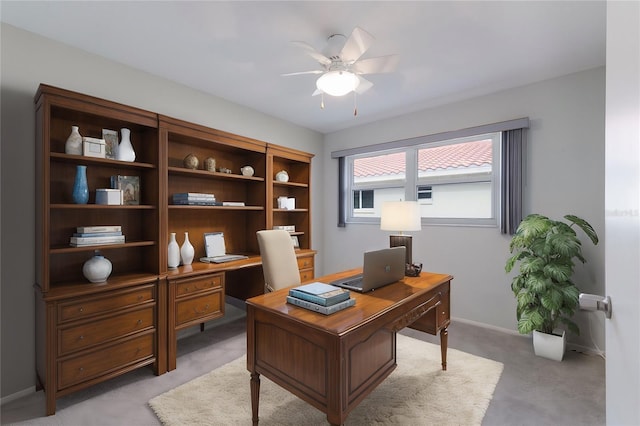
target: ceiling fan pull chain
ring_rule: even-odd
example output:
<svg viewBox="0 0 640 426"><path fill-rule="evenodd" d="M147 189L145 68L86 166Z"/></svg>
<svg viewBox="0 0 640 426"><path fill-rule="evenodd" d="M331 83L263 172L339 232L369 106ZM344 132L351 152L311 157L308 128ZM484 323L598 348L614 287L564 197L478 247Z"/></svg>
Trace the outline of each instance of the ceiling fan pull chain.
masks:
<svg viewBox="0 0 640 426"><path fill-rule="evenodd" d="M321 109L324 109L325 108L324 101L324 93L321 93L321 106L320 104Z"/></svg>
<svg viewBox="0 0 640 426"><path fill-rule="evenodd" d="M354 90L354 117L357 116L357 94Z"/></svg>

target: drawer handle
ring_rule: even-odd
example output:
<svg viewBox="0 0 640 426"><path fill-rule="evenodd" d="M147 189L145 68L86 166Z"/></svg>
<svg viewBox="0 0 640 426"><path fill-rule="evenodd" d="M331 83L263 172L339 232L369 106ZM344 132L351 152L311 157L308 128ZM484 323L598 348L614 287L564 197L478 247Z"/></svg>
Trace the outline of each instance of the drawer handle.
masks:
<svg viewBox="0 0 640 426"><path fill-rule="evenodd" d="M85 312L84 311L84 308L83 307L79 307L78 311L81 313Z"/></svg>
<svg viewBox="0 0 640 426"><path fill-rule="evenodd" d="M138 298L139 301L143 300L143 296L141 295L139 295Z"/></svg>
<svg viewBox="0 0 640 426"><path fill-rule="evenodd" d="M140 318L137 322L137 325L141 325L143 322Z"/></svg>
<svg viewBox="0 0 640 426"><path fill-rule="evenodd" d="M83 339L84 341L84 336L82 335L81 334L78 338L78 340L82 341Z"/></svg>
<svg viewBox="0 0 640 426"><path fill-rule="evenodd" d="M206 313L209 309L209 304L206 304L203 311L198 311L197 308L194 307L194 312L197 314L201 314Z"/></svg>
<svg viewBox="0 0 640 426"><path fill-rule="evenodd" d="M79 367L78 370L80 372L84 372L84 367Z"/></svg>

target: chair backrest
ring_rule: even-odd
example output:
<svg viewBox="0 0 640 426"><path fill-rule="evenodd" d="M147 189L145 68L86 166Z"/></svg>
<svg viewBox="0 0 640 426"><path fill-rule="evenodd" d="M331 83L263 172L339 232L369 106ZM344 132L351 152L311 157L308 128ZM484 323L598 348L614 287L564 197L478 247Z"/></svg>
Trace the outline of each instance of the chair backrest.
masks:
<svg viewBox="0 0 640 426"><path fill-rule="evenodd" d="M300 275L294 248L289 232L282 230L262 230L257 232L257 237L261 255L263 272L265 280L265 293L300 284Z"/></svg>

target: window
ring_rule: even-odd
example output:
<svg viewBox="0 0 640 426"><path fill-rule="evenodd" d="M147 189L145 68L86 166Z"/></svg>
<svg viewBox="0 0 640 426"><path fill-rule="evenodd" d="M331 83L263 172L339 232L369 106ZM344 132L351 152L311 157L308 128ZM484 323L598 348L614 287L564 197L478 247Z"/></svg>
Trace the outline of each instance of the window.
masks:
<svg viewBox="0 0 640 426"><path fill-rule="evenodd" d="M500 165L499 157L501 133L496 132L418 144L381 152L368 152L345 156L346 191L351 194L351 204L347 206L347 222L375 222L379 220L381 206L384 201L417 200L421 206L421 214L425 223L485 225L497 225L498 192Z"/></svg>

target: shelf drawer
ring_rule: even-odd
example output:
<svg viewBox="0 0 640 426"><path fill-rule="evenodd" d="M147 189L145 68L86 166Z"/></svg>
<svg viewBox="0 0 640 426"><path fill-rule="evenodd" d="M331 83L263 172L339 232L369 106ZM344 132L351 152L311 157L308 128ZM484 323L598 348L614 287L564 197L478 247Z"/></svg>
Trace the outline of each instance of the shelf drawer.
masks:
<svg viewBox="0 0 640 426"><path fill-rule="evenodd" d="M154 284L132 290L134 291L129 290L112 293L106 296L87 298L58 304L58 323L89 317L103 313L111 312L115 309L120 309L155 300L154 288Z"/></svg>
<svg viewBox="0 0 640 426"><path fill-rule="evenodd" d="M154 307L150 306L144 309L140 309L100 320L82 324L73 327L63 328L59 329L59 354L62 355L66 354L130 334L154 327Z"/></svg>
<svg viewBox="0 0 640 426"><path fill-rule="evenodd" d="M59 362L58 389L59 390L84 381L106 374L153 356L153 350L154 342L153 333L149 333L109 347L108 348Z"/></svg>
<svg viewBox="0 0 640 426"><path fill-rule="evenodd" d="M176 326L177 326L198 320L211 319L213 317L222 316L223 312L223 291L214 291L216 292L185 300L178 301L176 304Z"/></svg>
<svg viewBox="0 0 640 426"><path fill-rule="evenodd" d="M196 278L176 280L176 296L177 298L215 289L223 287L224 274L216 274L201 278L203 277Z"/></svg>
<svg viewBox="0 0 640 426"><path fill-rule="evenodd" d="M306 270L300 271L300 278L301 282L309 281L310 280L314 278L314 270L312 269L310 270Z"/></svg>
<svg viewBox="0 0 640 426"><path fill-rule="evenodd" d="M305 257L298 257L297 260L298 265L298 269L302 270L306 269L310 269L314 268L314 257L312 256L307 256Z"/></svg>

